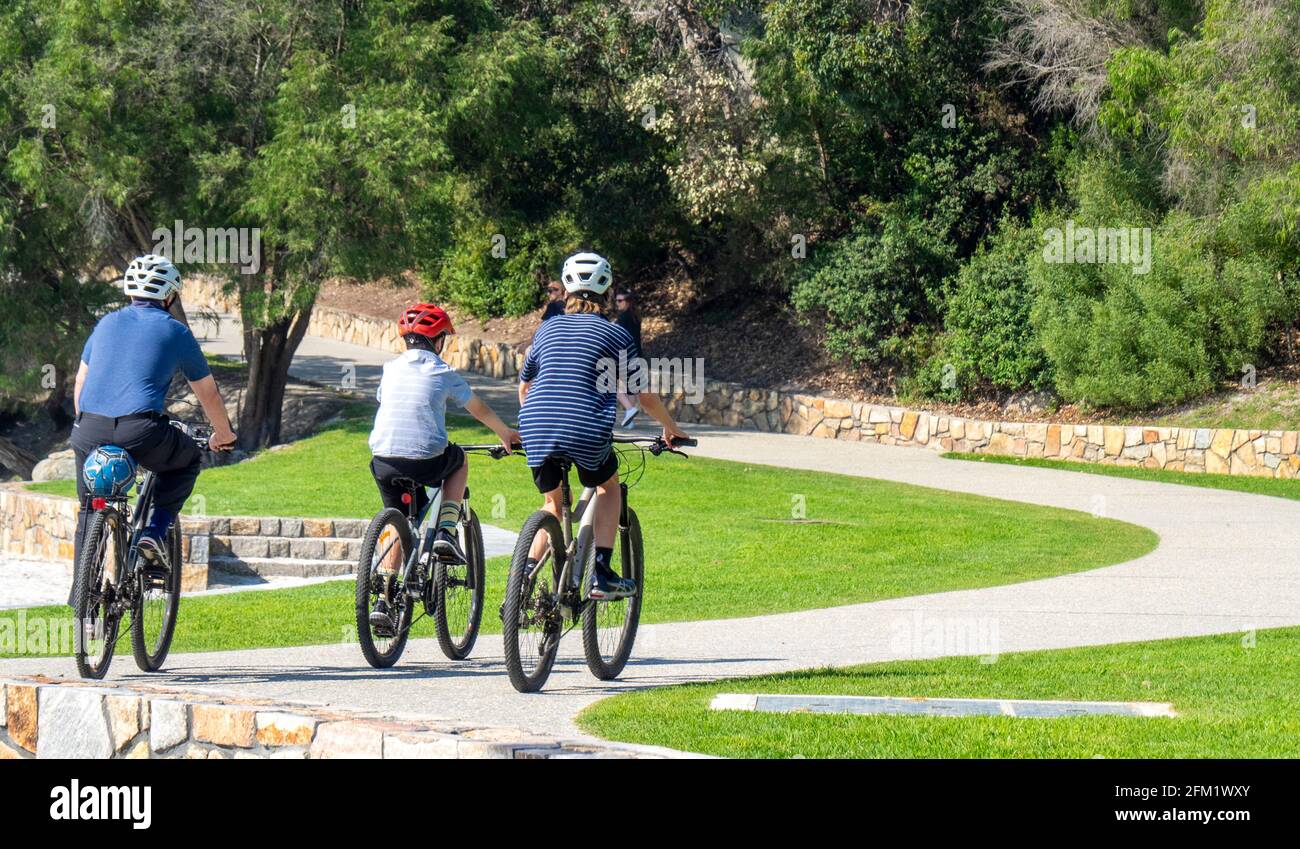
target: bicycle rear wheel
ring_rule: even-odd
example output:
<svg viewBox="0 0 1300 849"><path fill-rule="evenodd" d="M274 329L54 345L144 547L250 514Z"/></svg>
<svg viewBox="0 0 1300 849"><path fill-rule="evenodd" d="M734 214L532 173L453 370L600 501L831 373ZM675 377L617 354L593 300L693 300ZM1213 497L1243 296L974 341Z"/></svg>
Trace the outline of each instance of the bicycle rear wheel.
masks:
<svg viewBox="0 0 1300 849"><path fill-rule="evenodd" d="M434 616L439 644L445 655L451 660L464 660L471 653L479 632L482 614L485 577L484 548L481 527L477 516L471 507L458 525L461 547L467 559L467 564L447 563L439 560L435 567L434 583L435 605Z"/></svg>
<svg viewBox="0 0 1300 849"><path fill-rule="evenodd" d="M413 605L400 581L400 576L413 549L412 531L405 515L399 510L387 507L373 518L363 539L357 570L355 602L356 626L359 643L367 663L376 668L389 668L399 659L405 648L412 616ZM377 632L370 622L370 616L380 598L385 600L395 627L392 634ZM383 574L378 570L382 563L395 568L395 574Z"/></svg>
<svg viewBox="0 0 1300 849"><path fill-rule="evenodd" d="M512 685L520 692L535 692L545 684L554 663L562 631L562 615L558 606L558 583L561 573L565 548L560 522L550 513L538 510L524 523L513 553L502 612L505 665ZM534 541L540 536L546 539L546 552L531 575L526 562Z"/></svg>
<svg viewBox="0 0 1300 849"><path fill-rule="evenodd" d="M644 592L644 574L643 549L639 521L634 511L628 507L628 527L619 530L619 560L610 566L623 577L633 579L637 585L637 593L631 597L607 601L587 600L584 605L582 619L583 644L588 668L599 680L611 680L621 674L630 656L636 635ZM594 569L588 568L587 574L591 575Z"/></svg>
<svg viewBox="0 0 1300 849"><path fill-rule="evenodd" d="M137 572L138 592L133 608L131 627L131 643L136 664L143 672L155 672L160 669L168 654L175 630L180 597L182 550L179 527L174 522L167 539L167 555L170 568L165 583L160 587L146 585L142 570Z"/></svg>
<svg viewBox="0 0 1300 849"><path fill-rule="evenodd" d="M74 655L78 672L83 678L102 679L111 664L120 622L120 613L116 608L117 581L124 568L124 555L120 541L119 527L122 516L110 508L98 511L91 521L83 541L81 558L77 566L74 587Z"/></svg>

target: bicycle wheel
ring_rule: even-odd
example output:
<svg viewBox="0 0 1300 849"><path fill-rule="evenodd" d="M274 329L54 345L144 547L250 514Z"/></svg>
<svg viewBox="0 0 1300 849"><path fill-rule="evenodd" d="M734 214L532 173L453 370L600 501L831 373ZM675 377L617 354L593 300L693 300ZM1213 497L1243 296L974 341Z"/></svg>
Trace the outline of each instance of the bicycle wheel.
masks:
<svg viewBox="0 0 1300 849"><path fill-rule="evenodd" d="M74 586L74 655L78 672L83 678L103 679L111 663L120 621L116 603L116 582L124 567L124 556L119 535L120 515L111 508L98 511L91 521L82 546L82 555L77 567Z"/></svg>
<svg viewBox="0 0 1300 849"><path fill-rule="evenodd" d="M413 549L412 534L409 522L401 511L387 507L373 518L363 539L358 565L356 583L356 629L362 653L369 664L376 668L390 668L400 657L406 646L413 605L400 581L400 575ZM385 600L396 626L393 634L377 633L368 619L380 598ZM385 563L395 567L396 575L380 574L379 567Z"/></svg>
<svg viewBox="0 0 1300 849"><path fill-rule="evenodd" d="M484 551L481 527L477 516L471 508L458 526L461 547L468 564L447 563L440 560L436 563L434 579L435 607L434 616L439 644L445 655L451 660L462 660L468 657L476 641L481 623L485 578Z"/></svg>
<svg viewBox="0 0 1300 849"><path fill-rule="evenodd" d="M538 511L529 518L522 528L512 556L502 613L505 664L511 684L520 692L535 692L543 686L554 663L562 630L562 616L557 603L557 591L565 548L559 520L546 511ZM534 540L540 536L547 538L547 551L530 576L526 563Z"/></svg>
<svg viewBox="0 0 1300 849"><path fill-rule="evenodd" d="M635 640L644 593L644 572L643 549L639 521L634 511L628 508L628 527L619 531L618 562L610 564L621 576L636 581L638 591L631 597L607 601L587 600L583 607L582 626L584 651L589 669L600 680L613 680L624 670ZM587 575L592 574L594 567L589 565Z"/></svg>
<svg viewBox="0 0 1300 849"><path fill-rule="evenodd" d="M160 669L169 651L175 629L180 597L182 552L179 528L174 523L167 538L167 554L170 567L165 583L160 587L146 585L142 570L137 572L138 587L133 609L131 627L131 643L136 664L143 672L155 672Z"/></svg>

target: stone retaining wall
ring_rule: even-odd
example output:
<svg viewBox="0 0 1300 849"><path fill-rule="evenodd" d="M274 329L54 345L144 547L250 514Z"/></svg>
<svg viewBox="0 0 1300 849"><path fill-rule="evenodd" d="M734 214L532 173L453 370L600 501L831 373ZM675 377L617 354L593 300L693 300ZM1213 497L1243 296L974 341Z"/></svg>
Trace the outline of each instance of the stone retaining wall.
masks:
<svg viewBox="0 0 1300 849"><path fill-rule="evenodd" d="M44 560L72 562L78 507L75 499L26 491L23 483L0 484L0 553L39 558ZM182 521L182 547L185 558L182 570L182 592L190 592L208 588L208 575L206 534L198 545L193 542L193 537L204 532Z"/></svg>
<svg viewBox="0 0 1300 849"><path fill-rule="evenodd" d="M701 392L679 390L664 398L678 421L858 441L1030 458L1045 458L1170 470L1293 478L1300 471L1299 432L1144 426L1051 424L975 420L915 410L757 388L705 379ZM318 307L309 330L313 334L386 350L400 350L394 324L343 310ZM525 355L510 345L457 335L446 356L455 368L500 378L516 377ZM213 305L229 308L234 305L218 296L212 284L187 284L187 294L201 302L210 297Z"/></svg>
<svg viewBox="0 0 1300 849"><path fill-rule="evenodd" d="M202 695L160 688L109 686L82 682L18 678L0 680L0 760L39 758L120 759L442 758L497 759L608 758L656 759L697 756L668 749L537 735L503 727L478 727L464 723L413 721L300 705Z"/></svg>

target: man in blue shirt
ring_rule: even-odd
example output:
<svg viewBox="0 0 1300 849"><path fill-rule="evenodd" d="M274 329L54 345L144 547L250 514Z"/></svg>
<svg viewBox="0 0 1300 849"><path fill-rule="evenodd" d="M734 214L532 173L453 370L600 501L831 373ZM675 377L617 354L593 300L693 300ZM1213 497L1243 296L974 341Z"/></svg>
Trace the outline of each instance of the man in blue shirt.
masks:
<svg viewBox="0 0 1300 849"><path fill-rule="evenodd" d="M166 575L165 537L192 489L199 473L201 454L191 438L169 424L164 409L166 392L177 369L183 373L215 430L208 443L213 450L228 450L237 440L207 363L191 330L168 313L181 288L180 273L170 261L157 255L145 255L130 262L122 286L132 303L101 318L84 346L74 392L75 422L70 440L76 459L78 495L81 503L76 541L77 557L90 518L88 488L80 472L88 454L103 445L116 445L129 452L138 464L156 474L154 507L138 546L147 570L155 575Z"/></svg>
<svg viewBox="0 0 1300 849"><path fill-rule="evenodd" d="M618 575L610 566L621 506L617 456L612 447L616 386L601 388L600 375L607 365L618 364L627 372L617 381L634 387L645 384L645 364L638 346L626 330L602 317L613 275L607 262L597 254L579 253L566 260L561 276L568 296L564 313L546 321L538 331L520 373L520 433L537 488L545 497L543 509L558 517L561 511L560 456L573 462L583 487L595 487L599 495L594 505L595 577L589 596L598 599L615 599L636 593L635 582ZM641 407L662 425L664 441L686 437L655 393L640 392ZM530 553L530 567L545 553L546 538L539 534Z"/></svg>

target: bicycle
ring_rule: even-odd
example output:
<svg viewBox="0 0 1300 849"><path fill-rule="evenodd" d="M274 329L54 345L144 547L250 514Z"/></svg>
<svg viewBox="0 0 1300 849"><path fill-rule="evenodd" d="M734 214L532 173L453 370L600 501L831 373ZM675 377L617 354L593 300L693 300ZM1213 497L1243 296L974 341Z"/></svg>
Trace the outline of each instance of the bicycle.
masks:
<svg viewBox="0 0 1300 849"><path fill-rule="evenodd" d="M599 496L594 488L584 488L577 506L573 507L568 475L571 461L561 461L561 517L539 509L524 523L513 553L502 612L505 663L511 684L520 692L536 692L545 684L555 660L560 640L581 621L584 653L589 670L600 680L612 680L622 673L634 644L645 588L644 554L639 519L629 504L628 493L643 473L646 453L656 457L665 452L688 456L676 448L696 446L695 439L678 439L669 444L660 437L614 437L614 443L635 445L640 453L640 465L623 474L624 454L620 451L620 487L623 504L619 521L617 562L610 565L622 577L634 579L638 590L629 597L602 602L588 597L594 572L593 505ZM531 570L526 564L538 534L546 537L545 552ZM576 536L572 528L575 518L580 523Z"/></svg>
<svg viewBox="0 0 1300 849"><path fill-rule="evenodd" d="M144 672L157 672L165 661L174 635L180 598L182 552L179 519L173 523L166 540L168 568L164 577L150 577L141 566L137 545L153 504L156 474L143 468L137 477L139 494L133 507L129 502L129 491L109 498L94 497L89 505L95 512L84 537L74 583L74 605L77 626L74 630L74 655L80 676L100 680L107 672L115 652L122 616L131 611L131 644L136 665ZM209 451L210 427L171 419L168 423L192 438L202 451Z"/></svg>
<svg viewBox="0 0 1300 849"><path fill-rule="evenodd" d="M433 615L440 649L450 660L464 660L470 655L480 630L485 583L484 546L480 521L470 505L470 490L466 486L457 527L460 546L468 562L461 564L435 557L432 546L442 499L440 487L425 487L430 500L422 521L415 515L417 484L412 480L402 480L405 511L384 507L373 517L362 541L356 579L356 624L358 639L365 659L374 668L390 668L402 656L411 627L427 615ZM396 626L391 629L376 629L368 619L379 599L383 599ZM507 455L502 445L468 445L461 448L468 453L484 453L496 459ZM412 621L416 605L423 605L423 613ZM381 573L380 566L387 564L390 568Z"/></svg>

